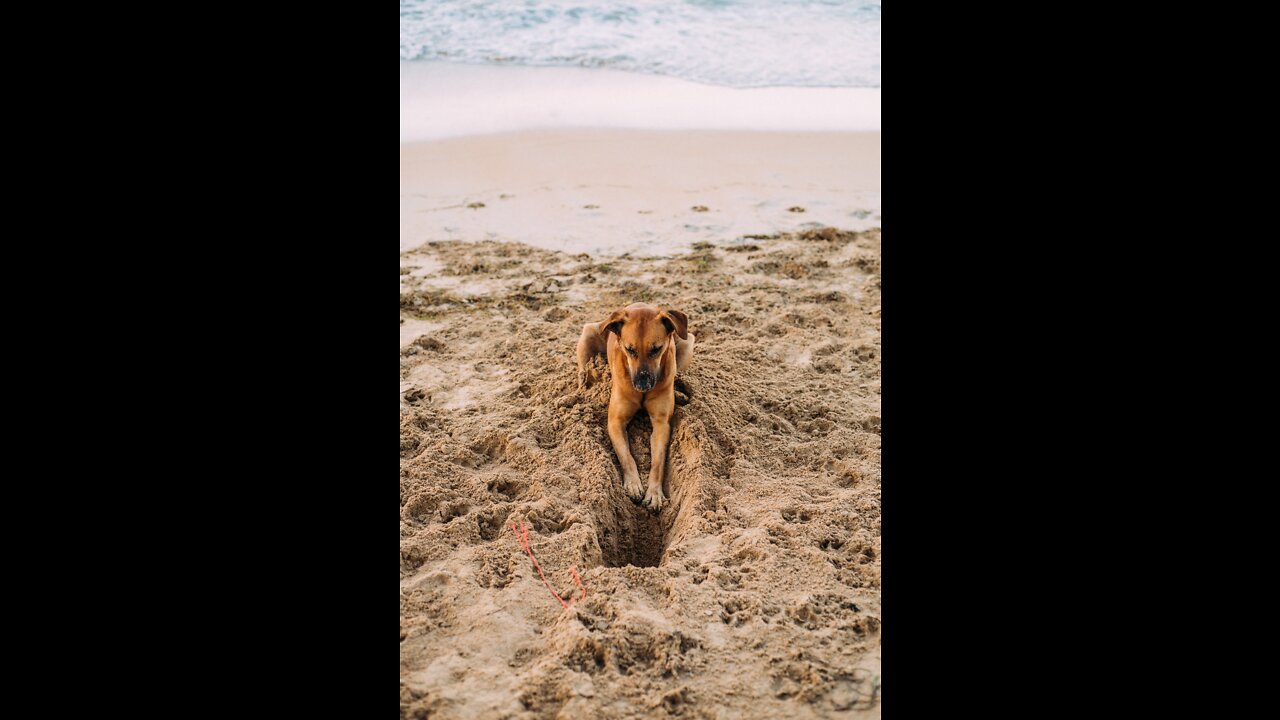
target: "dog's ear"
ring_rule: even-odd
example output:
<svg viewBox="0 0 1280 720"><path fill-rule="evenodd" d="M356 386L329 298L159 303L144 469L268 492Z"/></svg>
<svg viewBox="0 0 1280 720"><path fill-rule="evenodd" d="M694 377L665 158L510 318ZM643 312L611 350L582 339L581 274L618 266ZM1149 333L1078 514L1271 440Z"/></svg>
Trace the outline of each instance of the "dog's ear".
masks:
<svg viewBox="0 0 1280 720"><path fill-rule="evenodd" d="M606 332L610 332L616 335L621 339L621 327L625 324L627 317L627 312L624 310L619 310L614 312L606 322L604 328Z"/></svg>
<svg viewBox="0 0 1280 720"><path fill-rule="evenodd" d="M674 332L683 340L688 340L688 320L685 314L677 310L666 309L661 312L660 319L669 332Z"/></svg>

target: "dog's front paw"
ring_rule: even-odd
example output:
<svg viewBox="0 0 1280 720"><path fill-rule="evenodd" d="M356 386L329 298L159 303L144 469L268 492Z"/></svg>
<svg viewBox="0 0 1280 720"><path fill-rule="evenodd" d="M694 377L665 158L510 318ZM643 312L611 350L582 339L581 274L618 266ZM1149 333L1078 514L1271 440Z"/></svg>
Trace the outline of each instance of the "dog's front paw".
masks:
<svg viewBox="0 0 1280 720"><path fill-rule="evenodd" d="M642 503L654 512L658 512L662 510L666 503L666 498L660 489L648 491Z"/></svg>
<svg viewBox="0 0 1280 720"><path fill-rule="evenodd" d="M624 479L624 490L629 497L636 501L641 501L645 496L645 490L643 485L637 476Z"/></svg>

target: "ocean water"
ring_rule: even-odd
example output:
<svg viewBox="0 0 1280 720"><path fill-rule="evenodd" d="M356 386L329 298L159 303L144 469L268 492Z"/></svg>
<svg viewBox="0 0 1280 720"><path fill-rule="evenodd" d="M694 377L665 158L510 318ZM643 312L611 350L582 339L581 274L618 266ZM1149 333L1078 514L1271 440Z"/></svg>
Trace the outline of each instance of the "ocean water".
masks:
<svg viewBox="0 0 1280 720"><path fill-rule="evenodd" d="M671 77L698 83L735 88L794 87L849 88L881 88L881 2L864 0L400 0L400 60L499 65L603 68Z"/></svg>

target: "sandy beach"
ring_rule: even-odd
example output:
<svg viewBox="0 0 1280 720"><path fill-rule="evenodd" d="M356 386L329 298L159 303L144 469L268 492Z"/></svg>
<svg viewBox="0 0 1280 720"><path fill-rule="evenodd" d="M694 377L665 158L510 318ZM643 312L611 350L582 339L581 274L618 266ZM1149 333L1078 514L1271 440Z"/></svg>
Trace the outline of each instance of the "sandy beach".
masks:
<svg viewBox="0 0 1280 720"><path fill-rule="evenodd" d="M562 129L487 135L401 145L400 335L400 716L416 718L772 718L880 717L881 711L881 142L880 133L592 130ZM641 300L684 311L699 340L692 365L683 376L670 446L666 509L653 515L627 499L605 428L610 378L598 364L588 387L579 386L572 353L582 326ZM648 476L649 420L641 413L629 430L641 477ZM531 551L566 608L548 591L511 525L528 525Z"/></svg>

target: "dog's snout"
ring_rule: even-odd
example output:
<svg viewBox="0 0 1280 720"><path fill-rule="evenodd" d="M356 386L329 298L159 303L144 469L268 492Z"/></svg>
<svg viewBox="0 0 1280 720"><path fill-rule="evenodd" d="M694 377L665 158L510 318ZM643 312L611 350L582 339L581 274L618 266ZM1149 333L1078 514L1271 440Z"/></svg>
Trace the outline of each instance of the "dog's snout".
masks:
<svg viewBox="0 0 1280 720"><path fill-rule="evenodd" d="M654 387L656 380L654 376L651 372L642 370L633 376L633 384L638 391L645 392L649 391Z"/></svg>

